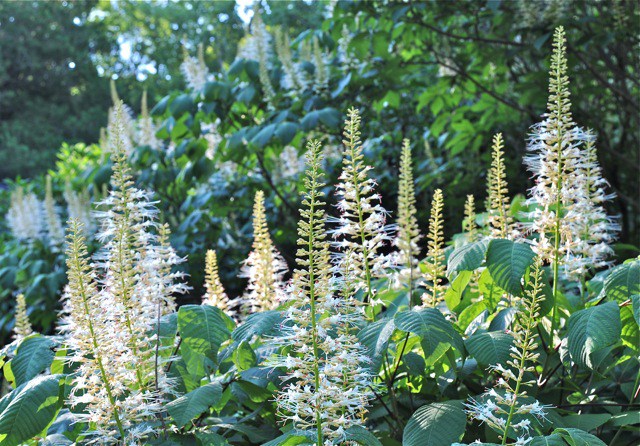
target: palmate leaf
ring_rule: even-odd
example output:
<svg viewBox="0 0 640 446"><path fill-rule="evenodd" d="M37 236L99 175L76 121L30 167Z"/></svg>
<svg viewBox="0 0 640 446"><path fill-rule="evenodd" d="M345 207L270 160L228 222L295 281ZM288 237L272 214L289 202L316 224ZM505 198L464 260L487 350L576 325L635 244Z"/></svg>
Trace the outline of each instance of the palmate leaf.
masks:
<svg viewBox="0 0 640 446"><path fill-rule="evenodd" d="M462 401L453 400L440 403L434 403L420 407L410 418L404 430L402 442L402 446L449 446L460 440L464 433L467 419L466 415L463 409L463 405Z"/></svg>
<svg viewBox="0 0 640 446"><path fill-rule="evenodd" d="M591 355L595 352L615 344L620 339L621 333L621 327L620 312L616 302L608 302L604 304L578 311L572 314L568 321L568 350L573 361L581 366L592 368L593 364Z"/></svg>
<svg viewBox="0 0 640 446"><path fill-rule="evenodd" d="M448 258L447 267L447 274L450 278L452 274L462 271L472 271L480 267L485 258L489 242L485 240L475 242L465 245L455 249Z"/></svg>
<svg viewBox="0 0 640 446"><path fill-rule="evenodd" d="M52 340L44 336L36 335L36 336L25 338L18 347L16 355L11 362L11 368L18 385L24 384L42 372L50 367L55 355L53 348L55 344Z"/></svg>
<svg viewBox="0 0 640 446"><path fill-rule="evenodd" d="M227 326L226 316L217 308L206 305L186 305L181 307L178 312L178 329L182 340L181 347L181 354L189 372L195 375L202 376L206 373L206 368L214 367L217 363L217 355L222 343L230 338L230 333Z"/></svg>
<svg viewBox="0 0 640 446"><path fill-rule="evenodd" d="M358 334L358 338L360 342L366 349L367 357L371 359L371 363L367 365L371 368L373 373L377 373L381 366L384 354L388 348L389 341L395 330L395 326L394 319L390 318L388 319L383 319L367 325Z"/></svg>
<svg viewBox="0 0 640 446"><path fill-rule="evenodd" d="M553 433L558 435L562 437L570 446L606 446L606 444L595 436L583 431L579 429L571 428L563 428L559 429L555 429Z"/></svg>
<svg viewBox="0 0 640 446"><path fill-rule="evenodd" d="M270 335L275 335L279 330L279 328L284 319L281 311L275 310L271 310L250 315L240 326L233 331L232 335L232 339L239 342L244 341L248 341L255 336Z"/></svg>
<svg viewBox="0 0 640 446"><path fill-rule="evenodd" d="M523 290L522 280L525 275L527 269L532 264L535 254L529 246L525 244L503 239L495 239L490 241L487 251L486 261L487 267L493 279L498 286L511 294L516 295L522 294Z"/></svg>
<svg viewBox="0 0 640 446"><path fill-rule="evenodd" d="M465 346L470 355L474 357L480 365L485 365L506 364L506 361L510 359L510 351L514 340L512 336L503 332L487 332L476 334L465 340Z"/></svg>
<svg viewBox="0 0 640 446"><path fill-rule="evenodd" d="M5 446L13 446L18 445L30 439L41 432L52 422L62 405L63 397L63 387L61 383L62 375L50 375L48 376L39 376L26 383L19 386L0 400L0 445Z"/></svg>
<svg viewBox="0 0 640 446"><path fill-rule="evenodd" d="M534 437L532 441L528 446L566 446L566 443L559 434L552 434L552 435L541 437L542 436Z"/></svg>
<svg viewBox="0 0 640 446"><path fill-rule="evenodd" d="M640 294L640 260L633 260L617 266L613 269L605 281L603 290L606 296L613 300L621 302L631 298L633 295Z"/></svg>
<svg viewBox="0 0 640 446"><path fill-rule="evenodd" d="M185 426L188 422L197 417L207 410L212 406L216 405L222 396L222 386L218 383L209 383L190 392L172 401L165 406L167 410L176 423L179 428Z"/></svg>
<svg viewBox="0 0 640 446"><path fill-rule="evenodd" d="M396 314L395 319L395 326L402 331L414 333L420 337L427 364L431 365L438 359L451 347L453 347L460 352L464 352L464 342L459 334L437 309L431 308L426 308L417 310L405 311Z"/></svg>

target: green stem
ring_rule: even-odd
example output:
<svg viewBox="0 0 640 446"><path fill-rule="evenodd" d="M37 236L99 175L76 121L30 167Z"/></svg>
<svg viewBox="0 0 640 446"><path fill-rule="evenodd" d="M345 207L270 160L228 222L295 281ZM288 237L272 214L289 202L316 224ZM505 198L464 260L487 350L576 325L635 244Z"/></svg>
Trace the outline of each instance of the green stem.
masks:
<svg viewBox="0 0 640 446"><path fill-rule="evenodd" d="M314 247L315 241L314 237L315 219L314 215L315 211L315 204L312 198L309 205L309 234L308 243L309 263L308 267L309 275L309 287L310 313L312 328L312 335L314 359L313 369L314 373L315 392L319 392L320 384L319 353L317 335L318 337L316 314L315 289L315 276ZM321 412L316 400L316 418L317 440L317 445L323 445L323 438Z"/></svg>
<svg viewBox="0 0 640 446"><path fill-rule="evenodd" d="M560 251L561 207L562 204L561 197L563 170L562 147L563 134L562 133L562 124L558 122L557 149L557 171L556 192L557 196L556 201L556 219L554 231L554 249L553 272L553 287L552 294L554 300L552 314L552 321L550 335L550 341L549 345L551 349L550 354L553 350L554 338L558 314L558 288ZM562 105L561 96L558 92L556 100L557 119L561 120L562 112ZM556 83L559 87L562 83L562 76L558 69L556 73Z"/></svg>

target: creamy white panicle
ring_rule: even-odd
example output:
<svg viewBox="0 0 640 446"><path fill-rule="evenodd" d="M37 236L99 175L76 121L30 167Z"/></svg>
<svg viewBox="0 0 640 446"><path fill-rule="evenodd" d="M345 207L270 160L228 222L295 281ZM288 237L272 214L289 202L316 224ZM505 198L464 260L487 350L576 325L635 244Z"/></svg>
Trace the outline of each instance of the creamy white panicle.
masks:
<svg viewBox="0 0 640 446"><path fill-rule="evenodd" d="M171 359L171 351L159 344L156 334L158 320L175 309L174 294L186 291L186 286L180 282L182 275L172 269L182 261L168 243L168 227L159 225L156 220L157 212L147 193L135 188L123 149L122 134L115 135L112 191L99 205L100 211L96 213L101 224L97 238L103 245L94 258L95 264L89 264L81 225L74 221L67 251L69 284L65 292L65 314L61 330L71 353L69 360L81 364L73 379L74 386L69 399L70 405L87 404L86 414L77 417L96 423L95 433L103 443L134 440L149 434L148 430L139 428L140 423L155 417L174 385L165 372L165 363ZM117 121L123 112L121 104L116 104L115 111Z"/></svg>
<svg viewBox="0 0 640 446"><path fill-rule="evenodd" d="M373 379L366 365L370 362L355 334L357 325L363 321L362 310L352 294L336 295L337 282L332 273L325 223L321 171L321 147L319 141L310 141L307 148L308 164L306 186L298 229L298 263L304 268L295 272L293 281L287 291L286 320L281 336L275 339L276 343L291 348L289 355L273 358L269 365L287 368L288 373L284 379L285 385L277 396L278 415L283 419L292 423L294 428L313 432L316 439L316 444L329 445L341 444L346 438L346 431L349 427L362 424L366 408L373 395L370 387Z"/></svg>
<svg viewBox="0 0 640 446"><path fill-rule="evenodd" d="M209 72L204 59L204 48L202 44L199 44L197 48L197 57L190 56L186 47L183 47L183 61L180 67L182 73L185 79L186 84L189 89L193 91L200 92L203 90L206 83L209 79Z"/></svg>
<svg viewBox="0 0 640 446"><path fill-rule="evenodd" d="M254 238L252 249L244 263L239 276L248 279L247 290L242 298L243 314L250 314L260 311L276 309L284 299L284 283L283 278L288 270L286 263L274 245L269 234L265 212L263 191L258 191L255 196L255 201L253 211L253 224Z"/></svg>
<svg viewBox="0 0 640 446"><path fill-rule="evenodd" d="M369 177L370 166L365 165L362 144L360 138L360 116L358 110L353 108L348 111L348 116L345 122L344 139L345 150L342 165L343 169L336 190L338 201L337 205L340 212L339 218L330 220L337 222L337 227L332 232L335 239L334 245L343 253L338 258L338 268L344 259L344 253L350 251L354 277L358 278L358 287L364 290L367 300L372 300L375 292L371 286L371 280L382 275L391 260L380 253L381 248L391 241L386 224L387 212L381 204L381 196L375 192L376 181Z"/></svg>
<svg viewBox="0 0 640 446"><path fill-rule="evenodd" d="M43 204L33 192L25 192L24 187L17 187L11 193L11 201L9 209L6 215L6 223L15 239L31 241L42 238L45 232L44 221L45 223Z"/></svg>
<svg viewBox="0 0 640 446"><path fill-rule="evenodd" d="M148 109L147 92L146 88L143 92L141 103L141 114L138 122L138 126L136 136L136 143L140 146L147 146L155 150L162 148L162 142L157 138L156 133L157 130Z"/></svg>

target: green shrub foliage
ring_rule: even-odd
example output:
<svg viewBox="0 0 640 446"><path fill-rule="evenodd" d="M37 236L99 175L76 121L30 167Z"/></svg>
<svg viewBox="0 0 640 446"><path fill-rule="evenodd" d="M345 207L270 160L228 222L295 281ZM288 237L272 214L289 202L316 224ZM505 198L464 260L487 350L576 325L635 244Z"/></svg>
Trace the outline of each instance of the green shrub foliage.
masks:
<svg viewBox="0 0 640 446"><path fill-rule="evenodd" d="M496 134L487 178L486 211L475 208L482 195L467 197L463 218L453 220L447 195L456 184L441 181L455 159L434 154L430 141L439 133L403 140L399 172L383 172L369 161L390 144L382 133L372 138L366 115L399 105L401 98L393 89L362 108L337 108L336 99L352 81L365 83L373 64L362 62L363 35L349 29L350 8L345 6L338 40L325 33L304 33L294 40L282 28L271 35L257 9L236 61L226 71L209 73L202 51L185 52L182 68L189 90L164 97L150 111L143 94L142 114L136 118L114 90L108 125L98 146L66 147L57 170L43 184L18 182L12 187L0 267L4 324L12 329L12 339L0 352L4 388L0 404L0 444L304 445L431 445L473 444L532 445L632 445L638 438L640 259L616 263L612 247L620 222L605 209L612 195L598 163L596 137L571 114L566 36L561 26L553 34L548 110L532 128L525 161L533 176L533 189L510 200L506 161L513 153ZM442 140L454 156L459 144L477 147L488 142L466 134L464 121L453 138ZM387 202L391 175L399 178L397 214ZM455 62L444 58L439 64L443 80L457 71ZM438 115L445 105L421 96L419 102ZM389 45L381 34L370 35L374 53ZM393 10L409 24L416 4ZM7 298L16 287L23 291L10 312ZM64 289L59 318L52 310L59 289ZM431 201L426 210L417 199L427 188ZM68 218L66 243L60 232ZM51 334L40 328L55 325Z"/></svg>

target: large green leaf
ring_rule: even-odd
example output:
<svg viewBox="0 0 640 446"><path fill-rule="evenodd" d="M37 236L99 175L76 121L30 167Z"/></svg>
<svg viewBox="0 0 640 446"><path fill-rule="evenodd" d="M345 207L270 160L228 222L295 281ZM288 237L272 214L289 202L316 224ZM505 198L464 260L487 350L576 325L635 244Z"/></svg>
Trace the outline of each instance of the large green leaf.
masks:
<svg viewBox="0 0 640 446"><path fill-rule="evenodd" d="M597 414L584 414L573 414L566 416L561 419L561 426L565 428L573 428L585 431L591 431L596 429L611 419L612 415L607 413Z"/></svg>
<svg viewBox="0 0 640 446"><path fill-rule="evenodd" d="M640 325L640 295L636 294L636 295L631 296L632 304L632 309L634 318L637 324Z"/></svg>
<svg viewBox="0 0 640 446"><path fill-rule="evenodd" d="M403 446L449 446L453 443L460 440L464 433L466 425L467 418L461 401L449 401L441 403L434 403L420 407L410 418L404 430L402 442Z"/></svg>
<svg viewBox="0 0 640 446"><path fill-rule="evenodd" d="M541 437L542 436L534 437L528 446L566 446L566 443L559 434L553 434L552 435Z"/></svg>
<svg viewBox="0 0 640 446"><path fill-rule="evenodd" d="M48 376L39 376L17 388L0 400L0 445L5 446L13 446L18 445L30 439L44 430L56 416L62 404L62 388L60 384L61 375L50 375Z"/></svg>
<svg viewBox="0 0 640 446"><path fill-rule="evenodd" d="M238 370L243 371L247 370L257 364L257 358L255 353L250 345L247 341L241 341L236 347L233 352L232 359Z"/></svg>
<svg viewBox="0 0 640 446"><path fill-rule="evenodd" d="M383 359L389 343L389 341L395 330L395 326L394 319L393 318L383 319L367 325L358 333L358 338L362 345L364 345L367 351L367 357L371 359L370 367L373 373L377 373L382 364Z"/></svg>
<svg viewBox="0 0 640 446"><path fill-rule="evenodd" d="M527 244L501 239L495 239L490 241L487 251L487 259L486 257L487 268L495 282L501 288L514 295L520 295L523 291L522 281L527 269L531 264L535 256L535 254Z"/></svg>
<svg viewBox="0 0 640 446"><path fill-rule="evenodd" d="M178 329L182 340L181 347L182 356L189 371L195 375L204 376L207 367L214 367L217 363L217 355L221 344L231 336L227 327L225 317L219 309L211 306L203 305L186 305L181 307L178 312Z"/></svg>
<svg viewBox="0 0 640 446"><path fill-rule="evenodd" d="M36 336L27 338L22 341L19 346L16 355L11 362L11 367L16 380L17 386L27 382L50 367L55 355L53 348L55 344L50 338L37 335Z"/></svg>
<svg viewBox="0 0 640 446"><path fill-rule="evenodd" d="M255 336L261 336L266 334L271 335L276 334L280 325L284 319L281 311L275 310L268 311L252 314L236 329L232 332L232 338L236 341L248 341Z"/></svg>
<svg viewBox="0 0 640 446"><path fill-rule="evenodd" d="M382 443L370 432L365 428L358 425L354 425L345 430L346 440L355 442L361 445L366 446L382 446Z"/></svg>
<svg viewBox="0 0 640 446"><path fill-rule="evenodd" d="M608 302L604 304L578 311L571 315L568 322L568 349L573 361L582 366L592 368L593 366L591 355L595 352L614 344L620 339L621 331L620 311L616 302Z"/></svg>
<svg viewBox="0 0 640 446"><path fill-rule="evenodd" d="M478 283L478 287L479 291L482 296L482 301L489 312L493 312L497 307L503 296L507 293L496 284L489 271L485 269L480 276Z"/></svg>
<svg viewBox="0 0 640 446"><path fill-rule="evenodd" d="M557 434L561 436L570 446L606 446L606 444L595 436L583 431L579 429L569 428L563 428L559 429L555 429L553 434Z"/></svg>
<svg viewBox="0 0 640 446"><path fill-rule="evenodd" d="M485 240L481 240L473 243L467 244L455 249L448 258L447 275L450 276L455 273L462 271L472 271L480 267L485 258L486 253L488 246L488 242Z"/></svg>
<svg viewBox="0 0 640 446"><path fill-rule="evenodd" d="M295 430L286 433L280 436L275 439L265 443L261 446L290 446L309 445L316 444L311 440L314 438L310 432L303 432Z"/></svg>
<svg viewBox="0 0 640 446"><path fill-rule="evenodd" d="M640 294L640 260L633 260L617 266L614 268L606 279L604 285L604 293L611 299L621 302L631 298L631 295Z"/></svg>
<svg viewBox="0 0 640 446"><path fill-rule="evenodd" d="M453 311L461 302L463 293L470 281L471 277L473 273L470 271L461 271L456 277L450 284L445 293L444 299L446 304L449 309Z"/></svg>
<svg viewBox="0 0 640 446"><path fill-rule="evenodd" d="M510 357L510 351L514 340L512 336L503 332L487 332L483 333L478 333L465 340L465 346L470 355L474 357L479 364L486 365L505 364Z"/></svg>
<svg viewBox="0 0 640 446"><path fill-rule="evenodd" d="M434 361L441 357L451 345L460 352L464 352L464 342L459 334L437 309L431 308L424 308L424 309L405 311L397 313L395 317L395 324L398 329L418 335L421 339L421 343L424 351L427 364L432 365Z"/></svg>
<svg viewBox="0 0 640 446"><path fill-rule="evenodd" d="M166 405L167 410L176 423L179 428L185 426L188 422L197 417L207 410L212 406L216 405L222 396L222 386L218 383L209 383L190 392L172 401Z"/></svg>

